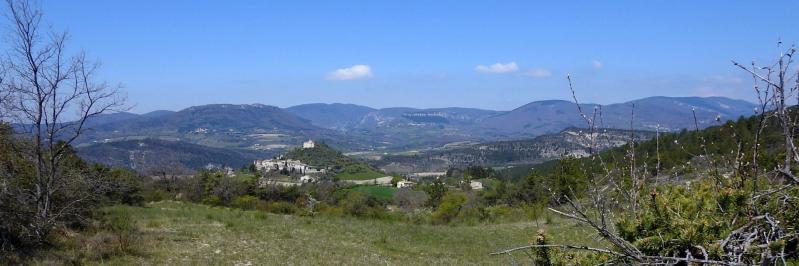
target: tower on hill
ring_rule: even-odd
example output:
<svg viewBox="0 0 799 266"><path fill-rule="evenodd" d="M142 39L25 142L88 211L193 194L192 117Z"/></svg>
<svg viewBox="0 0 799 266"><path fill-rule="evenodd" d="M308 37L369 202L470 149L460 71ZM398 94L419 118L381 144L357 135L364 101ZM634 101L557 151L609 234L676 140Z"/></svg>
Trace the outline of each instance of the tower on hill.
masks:
<svg viewBox="0 0 799 266"><path fill-rule="evenodd" d="M305 149L314 148L315 146L315 142L313 140L309 140L303 143L303 149Z"/></svg>

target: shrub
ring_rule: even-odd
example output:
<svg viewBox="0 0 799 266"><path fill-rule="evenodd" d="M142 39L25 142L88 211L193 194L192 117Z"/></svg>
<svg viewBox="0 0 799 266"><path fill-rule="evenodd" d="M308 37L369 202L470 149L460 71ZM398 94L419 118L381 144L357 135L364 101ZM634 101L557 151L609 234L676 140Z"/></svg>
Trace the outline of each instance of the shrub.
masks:
<svg viewBox="0 0 799 266"><path fill-rule="evenodd" d="M143 201L148 202L153 202L166 200L170 200L175 198L175 195L166 191L162 190L150 190L142 192L142 197Z"/></svg>
<svg viewBox="0 0 799 266"><path fill-rule="evenodd" d="M431 218L434 223L444 224L449 223L455 219L460 214L461 210L466 202L466 197L464 193L460 192L449 192L442 199L441 203L433 213Z"/></svg>
<svg viewBox="0 0 799 266"><path fill-rule="evenodd" d="M249 209L255 209L257 205L259 200L257 197L249 195L243 195L245 196L240 196L235 198L232 203L232 206L243 209L251 210Z"/></svg>
<svg viewBox="0 0 799 266"><path fill-rule="evenodd" d="M348 191L346 198L340 201L339 204L343 209L346 214L357 217L365 217L382 219L383 218L387 218L384 206L375 198L364 194L358 191Z"/></svg>
<svg viewBox="0 0 799 266"><path fill-rule="evenodd" d="M394 194L393 201L394 203L405 211L410 211L418 208L422 206L429 200L429 196L423 191L417 191L405 188L399 190Z"/></svg>
<svg viewBox="0 0 799 266"><path fill-rule="evenodd" d="M141 238L140 230L130 215L127 211L117 210L111 212L105 213L102 218L103 220L102 228L115 235L117 243L116 247L120 253L129 253L134 252L137 245Z"/></svg>
<svg viewBox="0 0 799 266"><path fill-rule="evenodd" d="M264 211L280 214L292 214L297 213L298 209L294 204L287 202L281 201L277 201L275 202L271 202L265 205L264 207L265 207Z"/></svg>
<svg viewBox="0 0 799 266"><path fill-rule="evenodd" d="M327 203L323 202L321 202L314 207L314 211L318 212L322 214L336 217L340 217L344 216L344 212L343 208L331 205Z"/></svg>
<svg viewBox="0 0 799 266"><path fill-rule="evenodd" d="M118 241L117 236L108 232L100 232L91 237L87 240L84 253L89 259L94 260L106 259L116 253L118 245Z"/></svg>
<svg viewBox="0 0 799 266"><path fill-rule="evenodd" d="M485 208L485 211L486 215L485 220L491 221L495 221L504 218L510 217L514 213L514 209L510 208L509 206L503 205L497 205L495 206L490 206Z"/></svg>
<svg viewBox="0 0 799 266"><path fill-rule="evenodd" d="M223 205L223 203L222 198L216 195L209 195L205 197L204 197L202 201L202 203L214 206L219 206Z"/></svg>

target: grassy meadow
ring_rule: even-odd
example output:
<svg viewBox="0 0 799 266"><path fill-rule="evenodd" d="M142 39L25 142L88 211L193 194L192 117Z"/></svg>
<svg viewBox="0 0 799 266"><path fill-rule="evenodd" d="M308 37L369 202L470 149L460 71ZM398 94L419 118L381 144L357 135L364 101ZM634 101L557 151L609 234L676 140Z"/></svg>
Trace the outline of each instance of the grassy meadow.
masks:
<svg viewBox="0 0 799 266"><path fill-rule="evenodd" d="M586 228L553 216L533 222L476 225L440 226L370 220L347 217L321 217L282 215L172 201L148 203L145 207L117 206L106 209L108 214L129 217L140 231L140 238L135 252L88 263L119 265L175 264L180 265L319 265L509 265L515 260L524 261L522 257L498 256L488 256L490 252L526 243L535 238L538 229L545 229L551 237L551 241L561 243L600 244ZM526 256L522 252L514 256Z"/></svg>
<svg viewBox="0 0 799 266"><path fill-rule="evenodd" d="M351 172L344 172L338 173L335 177L341 180L365 180L374 179L386 176L387 175L369 168L362 168L358 171L353 173Z"/></svg>
<svg viewBox="0 0 799 266"><path fill-rule="evenodd" d="M352 190L358 191L382 200L390 200L394 197L394 193L398 190L394 187L378 186L371 186L363 185L361 186L357 186L352 188Z"/></svg>

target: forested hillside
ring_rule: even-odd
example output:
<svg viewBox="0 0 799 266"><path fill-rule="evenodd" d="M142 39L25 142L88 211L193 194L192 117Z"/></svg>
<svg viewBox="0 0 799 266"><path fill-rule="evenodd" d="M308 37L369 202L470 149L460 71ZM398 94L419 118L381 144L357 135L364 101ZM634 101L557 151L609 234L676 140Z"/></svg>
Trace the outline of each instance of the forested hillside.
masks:
<svg viewBox="0 0 799 266"><path fill-rule="evenodd" d="M139 140L128 140L80 146L77 150L79 155L86 160L110 166L128 168L147 175L166 172L172 174L193 173L200 169L208 167L231 167L235 169L249 165L256 158L272 157L276 152L235 149L226 149L209 147L181 141L174 141L149 138Z"/></svg>
<svg viewBox="0 0 799 266"><path fill-rule="evenodd" d="M565 156L580 157L587 156L592 148L599 151L624 145L632 139L639 141L653 138L657 132L610 129L602 129L592 134L585 129L575 128L568 128L559 133L545 135L530 139L488 142L475 144L462 145L463 147L437 149L409 155L393 155L385 156L374 163L389 172L405 173L404 172L444 171L451 167L460 168L471 166L491 166L502 167L524 165L533 165L561 158Z"/></svg>

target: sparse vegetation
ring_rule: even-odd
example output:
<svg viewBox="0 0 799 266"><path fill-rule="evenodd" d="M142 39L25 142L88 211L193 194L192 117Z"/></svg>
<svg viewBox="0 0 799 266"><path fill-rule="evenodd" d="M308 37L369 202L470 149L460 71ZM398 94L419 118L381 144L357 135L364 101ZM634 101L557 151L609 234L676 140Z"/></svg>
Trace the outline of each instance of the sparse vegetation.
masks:
<svg viewBox="0 0 799 266"><path fill-rule="evenodd" d="M797 47L776 43L781 55L768 65L731 63L752 81L757 103L720 97L651 97L606 106L579 102L571 74L566 75L573 102L561 100L536 101L506 112L467 108L375 108L345 104L314 104L284 108L260 104L212 104L144 114L131 114L121 87L98 81L99 64L68 45L69 35L48 25L36 0L5 0L8 35L0 57L0 265L271 265L275 264L412 265L756 265L799 265L799 71L796 66ZM275 63L267 69L295 81L295 69L318 71L318 66L301 67L295 63L310 58L335 59L338 50L368 49L361 60L380 61L380 72L365 63L337 69L324 76L333 87L354 87L337 93L346 96L368 87L386 87L382 104L393 103L393 95L425 94L417 103L447 103L445 93L403 87L417 83L435 86L463 73L446 69L436 76L426 72L449 64L433 63L410 72L385 66L403 62L404 49L430 55L435 42L457 38L430 38L426 35L448 28L449 19L435 19L433 31L421 32L425 42L407 42L398 54L379 52L375 45L393 40L342 42L336 36L357 37L373 29L345 27L340 23L291 22L292 16L277 16L280 23L260 28L296 30L292 36L264 34L275 40L330 40L331 48L321 58L315 50L299 58L248 56L254 62ZM486 82L524 76L538 79L552 76L552 71L511 62L476 66L474 71L494 76L461 84L463 96L477 92ZM468 38L448 53L467 54L484 39L502 44L510 57L522 43L500 38ZM504 19L464 23L488 29L497 25L520 25L526 17L510 14L511 8L496 8ZM257 93L282 104L311 94L313 90ZM300 30L305 26L329 24L350 32L316 36ZM218 74L241 73L222 88L262 83L246 79L247 71L213 71ZM736 86L739 78L709 77L689 84ZM380 19L379 27L401 33L408 32L382 20L400 18L369 15ZM425 10L409 24L429 25ZM590 72L598 76L604 64L594 59ZM416 81L398 85L384 83L398 77ZM606 86L606 78L593 78L594 85ZM478 99L487 105L501 104L495 99ZM568 16L570 27L584 20ZM231 39L211 46L242 43ZM370 59L387 53L393 60ZM296 78L312 88L322 85ZM230 38L247 30L243 29L221 37ZM353 80L382 78L377 83ZM587 54L577 50L571 61ZM218 53L235 61L236 54ZM691 65L683 71L702 72ZM66 17L78 17L72 7ZM202 78L208 87L219 84ZM747 25L762 30L762 23ZM457 11L483 10L459 7Z"/></svg>
<svg viewBox="0 0 799 266"><path fill-rule="evenodd" d="M423 225L348 218L280 215L179 202L168 201L149 204L145 207L118 206L109 210L127 213L141 229L142 240L139 253L112 257L104 262L109 264L174 263L205 264L223 263L279 264L288 261L299 264L326 264L332 261L343 264L378 264L382 263L410 265L448 264L469 265L508 264L512 261L510 257L498 259L484 255L495 249L505 247L510 243L526 243L534 239L539 228L549 232L559 232L552 236L552 241L569 241L602 245L585 232L585 228L555 217L553 223L545 224L543 220L475 226L445 226ZM515 260L522 260L518 255Z"/></svg>

